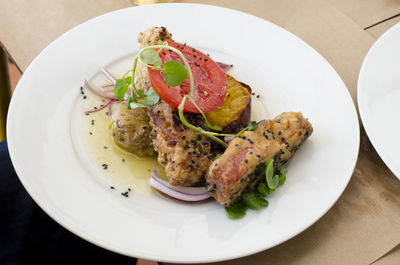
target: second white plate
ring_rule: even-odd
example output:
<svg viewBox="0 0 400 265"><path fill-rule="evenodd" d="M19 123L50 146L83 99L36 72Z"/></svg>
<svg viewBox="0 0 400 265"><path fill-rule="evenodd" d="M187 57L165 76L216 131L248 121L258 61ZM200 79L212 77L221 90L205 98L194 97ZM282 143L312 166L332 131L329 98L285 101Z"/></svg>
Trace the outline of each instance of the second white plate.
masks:
<svg viewBox="0 0 400 265"><path fill-rule="evenodd" d="M374 147L382 159L392 172L400 179L400 161L399 157L400 143L397 139L400 131L400 124L399 120L400 112L400 23L391 28L380 37L374 44L369 51L362 65L359 76L358 85L358 102L360 114L364 127L368 136Z"/></svg>

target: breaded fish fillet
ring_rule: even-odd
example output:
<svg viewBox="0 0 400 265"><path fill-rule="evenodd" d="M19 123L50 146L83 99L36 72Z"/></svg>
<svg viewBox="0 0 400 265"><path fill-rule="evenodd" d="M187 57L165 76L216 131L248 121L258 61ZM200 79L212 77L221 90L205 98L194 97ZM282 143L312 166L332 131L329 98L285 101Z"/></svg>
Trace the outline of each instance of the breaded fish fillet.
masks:
<svg viewBox="0 0 400 265"><path fill-rule="evenodd" d="M268 158L274 158L274 168L279 169L298 149L303 142L312 134L313 128L309 121L304 118L301 113L291 112L285 112L278 116L273 120L264 120L259 122L255 131L246 131L243 136L235 138L229 143L228 147L222 155L211 164L206 179L206 186L210 195L216 199L216 201L225 206L229 206L240 199L243 191L254 190L257 185L264 176L265 162Z"/></svg>
<svg viewBox="0 0 400 265"><path fill-rule="evenodd" d="M149 114L150 118L150 124L152 128L151 136L153 140L153 145L158 154L158 161L164 168L170 184L177 186L195 186L204 184L204 177L214 157L211 151L211 141L205 136L183 125L179 119L178 112L165 102L161 101L158 105L152 106ZM197 123L196 118L200 121L202 120L201 115L191 114L186 114L186 119L193 124Z"/></svg>

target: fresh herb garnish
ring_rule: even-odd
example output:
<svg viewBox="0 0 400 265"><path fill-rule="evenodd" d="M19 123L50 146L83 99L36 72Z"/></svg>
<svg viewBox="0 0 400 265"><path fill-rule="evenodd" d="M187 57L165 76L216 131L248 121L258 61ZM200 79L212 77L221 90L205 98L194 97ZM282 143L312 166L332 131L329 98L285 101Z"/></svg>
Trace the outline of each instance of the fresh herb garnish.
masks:
<svg viewBox="0 0 400 265"><path fill-rule="evenodd" d="M148 106L155 105L159 100L160 99L158 95L152 87L147 91L147 93L143 99L143 104L147 105Z"/></svg>
<svg viewBox="0 0 400 265"><path fill-rule="evenodd" d="M140 61L150 67L155 70L161 70L161 67L162 61L157 51L154 50L156 49L143 49L139 54Z"/></svg>
<svg viewBox="0 0 400 265"><path fill-rule="evenodd" d="M229 218L234 219L239 219L245 216L248 208L244 202L240 201L241 202L236 203L229 207L225 207L225 209L227 213Z"/></svg>
<svg viewBox="0 0 400 265"><path fill-rule="evenodd" d="M265 171L266 181L267 184L270 189L275 189L278 187L279 181L279 177L278 175L274 175L273 165L274 161L273 159L268 159L266 162L266 167Z"/></svg>
<svg viewBox="0 0 400 265"><path fill-rule="evenodd" d="M256 191L243 193L241 200L234 204L229 207L225 207L228 217L232 219L237 219L241 218L245 216L248 209L258 210L269 205L269 202L265 198L266 196L275 191L277 187L283 185L286 179L287 169L282 167L281 169L274 172L273 167L274 159L268 159L265 164L266 168L266 174L265 183L264 181L258 184ZM272 178L274 186L276 179L278 181L275 188L273 186L272 188L267 184L268 178Z"/></svg>
<svg viewBox="0 0 400 265"><path fill-rule="evenodd" d="M164 72L163 75L163 79L165 83L172 87L180 85L187 77L188 76L184 66L178 62L176 61L168 61L164 63L163 68Z"/></svg>
<svg viewBox="0 0 400 265"><path fill-rule="evenodd" d="M123 100L124 96L128 89L132 81L132 79L129 75L129 77L121 78L122 79L117 79L114 89L114 93L117 98L121 101Z"/></svg>
<svg viewBox="0 0 400 265"><path fill-rule="evenodd" d="M264 199L262 195L252 192L247 192L249 193L245 193L242 195L242 199L248 208L255 210L259 210L262 207L267 207L268 205L268 201Z"/></svg>

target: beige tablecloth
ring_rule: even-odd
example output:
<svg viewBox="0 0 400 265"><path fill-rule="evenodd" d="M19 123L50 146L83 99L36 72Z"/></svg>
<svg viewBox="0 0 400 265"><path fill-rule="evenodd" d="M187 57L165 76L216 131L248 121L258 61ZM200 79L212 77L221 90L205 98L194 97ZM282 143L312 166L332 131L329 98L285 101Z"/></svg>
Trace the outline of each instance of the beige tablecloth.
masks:
<svg viewBox="0 0 400 265"><path fill-rule="evenodd" d="M223 262L216 264L250 264L371 264L400 264L400 219L400 183L387 168L373 149L363 129L361 129L361 142L359 158L352 178L344 193L328 213L308 229L299 235L278 246L260 253L240 259ZM211 4L237 9L266 19L292 32L307 42L328 60L344 80L355 102L358 74L362 61L373 42L392 25L400 21L400 17L390 18L400 13L400 1L392 0L265 0L242 1L238 0L186 0L180 2L191 2ZM50 42L70 28L90 18L112 10L132 6L127 0L88 0L84 1L64 0L39 0L35 1L22 0L0 2L0 40L23 71L36 55Z"/></svg>

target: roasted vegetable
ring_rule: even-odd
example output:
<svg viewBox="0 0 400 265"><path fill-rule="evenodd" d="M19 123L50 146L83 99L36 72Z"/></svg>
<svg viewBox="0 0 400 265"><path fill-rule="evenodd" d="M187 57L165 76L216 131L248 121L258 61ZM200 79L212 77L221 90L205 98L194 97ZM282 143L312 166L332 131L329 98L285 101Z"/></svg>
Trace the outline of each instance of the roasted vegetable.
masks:
<svg viewBox="0 0 400 265"><path fill-rule="evenodd" d="M223 103L216 109L210 112L206 113L207 118L211 124L220 126L224 132L229 133L235 133L239 131L248 125L250 121L251 109L251 88L247 85L236 80L232 77L226 74L227 80L227 91L225 99Z"/></svg>
<svg viewBox="0 0 400 265"><path fill-rule="evenodd" d="M134 153L139 156L145 156L154 155L155 152L151 144L151 137L150 139L151 128L149 124L149 119L147 115L147 109L143 107L132 109L127 109L126 103L122 102L124 103L120 103L113 115L111 131L111 134L116 144L129 152Z"/></svg>

